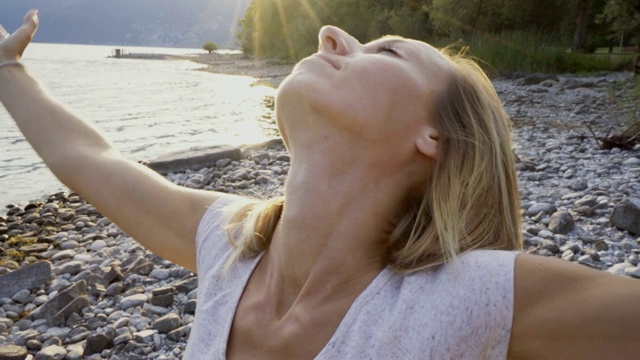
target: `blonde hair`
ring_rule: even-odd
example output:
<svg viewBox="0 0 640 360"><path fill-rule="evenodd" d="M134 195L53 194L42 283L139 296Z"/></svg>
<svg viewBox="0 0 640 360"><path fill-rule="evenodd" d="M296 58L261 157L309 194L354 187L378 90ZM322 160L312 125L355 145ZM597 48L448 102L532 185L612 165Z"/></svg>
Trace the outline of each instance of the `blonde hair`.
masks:
<svg viewBox="0 0 640 360"><path fill-rule="evenodd" d="M453 66L447 85L434 104L439 136L439 148L434 173L430 185L423 198L409 203L399 214L389 240L389 267L394 270L408 273L440 265L456 257L459 253L474 249L520 250L523 246L520 231L520 208L514 157L511 140L511 124L489 79L475 61L443 49L443 54L450 59ZM229 265L240 258L255 256L268 247L284 206L284 198L277 198L269 201L251 203L236 211L227 230L235 249Z"/></svg>

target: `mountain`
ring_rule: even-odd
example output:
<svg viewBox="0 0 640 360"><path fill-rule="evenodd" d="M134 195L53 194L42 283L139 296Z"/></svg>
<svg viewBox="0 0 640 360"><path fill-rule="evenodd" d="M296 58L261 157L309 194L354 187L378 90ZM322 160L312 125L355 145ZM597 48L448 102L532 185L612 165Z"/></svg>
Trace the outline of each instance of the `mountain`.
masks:
<svg viewBox="0 0 640 360"><path fill-rule="evenodd" d="M243 14L251 0L0 0L0 23L10 32L20 25L25 13L32 8L39 9L40 27L34 41L39 42L115 45L142 46L182 47L200 48L205 41L214 41L222 48L235 46L235 39L233 33L238 20Z"/></svg>

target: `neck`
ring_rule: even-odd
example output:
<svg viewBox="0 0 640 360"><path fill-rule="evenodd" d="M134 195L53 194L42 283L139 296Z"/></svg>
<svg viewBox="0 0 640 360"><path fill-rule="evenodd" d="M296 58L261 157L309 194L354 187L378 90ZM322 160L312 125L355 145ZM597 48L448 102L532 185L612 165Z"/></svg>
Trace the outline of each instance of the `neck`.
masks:
<svg viewBox="0 0 640 360"><path fill-rule="evenodd" d="M372 173L370 169L377 169L369 164L341 159L339 167L327 156L304 156L304 163L298 163L292 153L292 163L285 189L285 204L282 216L269 249L265 255L267 291L273 296L284 296L279 302L285 311L295 302L303 298L327 299L332 295L344 293L346 289L361 292L387 264L387 242L394 218L404 199L404 194L398 190L406 187L397 176L383 176L380 172Z"/></svg>

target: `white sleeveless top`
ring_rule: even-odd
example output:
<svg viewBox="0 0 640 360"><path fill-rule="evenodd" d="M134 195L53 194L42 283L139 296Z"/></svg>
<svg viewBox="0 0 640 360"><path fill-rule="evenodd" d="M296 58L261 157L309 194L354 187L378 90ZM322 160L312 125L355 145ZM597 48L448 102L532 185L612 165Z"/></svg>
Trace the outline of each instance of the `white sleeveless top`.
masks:
<svg viewBox="0 0 640 360"><path fill-rule="evenodd" d="M514 282L514 262L517 252L480 250L462 253L457 260L434 270L402 275L385 268L357 298L348 311L332 337L315 359L506 359L512 323ZM214 203L202 218L197 234L198 300L196 314L184 358L188 360L224 359L230 330L236 309L246 284L261 256L239 261L225 276L223 267L233 251L224 230L228 220L221 209L232 202L244 200L234 196L228 196Z"/></svg>

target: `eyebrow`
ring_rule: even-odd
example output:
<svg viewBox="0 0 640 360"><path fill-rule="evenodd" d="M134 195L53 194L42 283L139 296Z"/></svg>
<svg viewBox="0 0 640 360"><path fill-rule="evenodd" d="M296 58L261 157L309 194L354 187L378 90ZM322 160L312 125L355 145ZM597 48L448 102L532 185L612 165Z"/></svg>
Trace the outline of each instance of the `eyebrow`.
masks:
<svg viewBox="0 0 640 360"><path fill-rule="evenodd" d="M391 35L387 35L377 39L369 42L364 45L375 45L381 43L388 43L392 44L401 43L410 43L404 38L399 36Z"/></svg>

